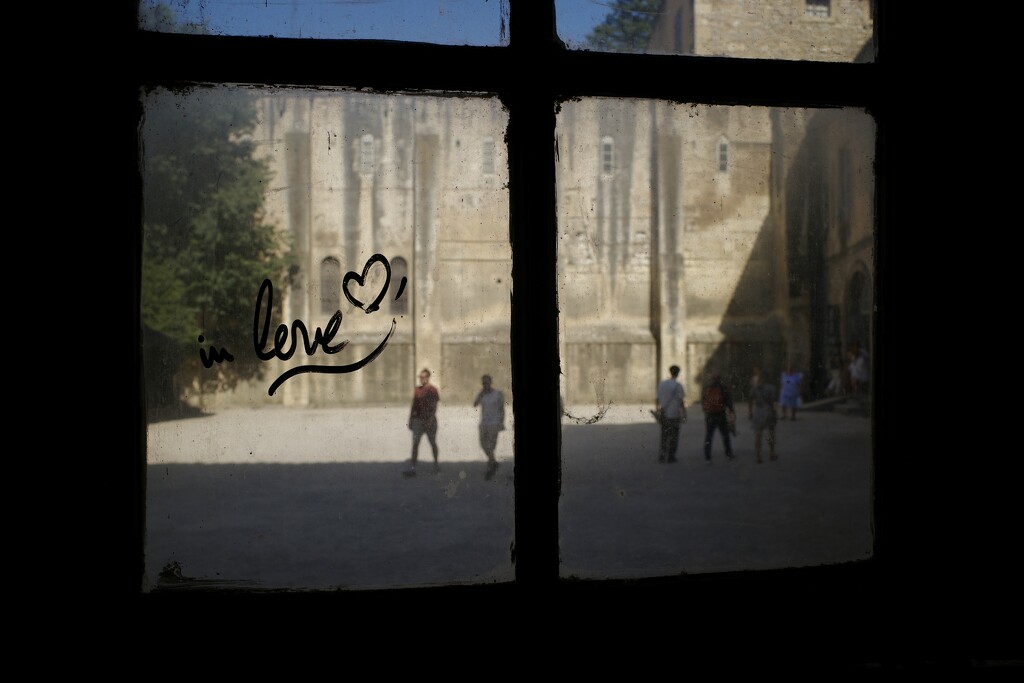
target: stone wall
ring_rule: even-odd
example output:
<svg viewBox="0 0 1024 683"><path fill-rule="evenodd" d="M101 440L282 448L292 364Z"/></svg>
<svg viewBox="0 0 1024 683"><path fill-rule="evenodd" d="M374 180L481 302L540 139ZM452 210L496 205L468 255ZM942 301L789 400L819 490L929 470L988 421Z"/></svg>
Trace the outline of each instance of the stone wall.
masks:
<svg viewBox="0 0 1024 683"><path fill-rule="evenodd" d="M649 51L653 53L775 59L849 62L873 59L873 50L866 57L862 52L863 46L873 40L873 18L870 0L832 0L827 3L827 16L822 16L824 5L800 0L666 0L653 31Z"/></svg>
<svg viewBox="0 0 1024 683"><path fill-rule="evenodd" d="M327 91L284 91L270 91L260 104L259 149L270 162L275 178L267 194L267 214L289 233L295 259L285 316L324 325L334 309L343 312L340 338L352 338L353 344L326 363L350 362L383 338L393 318L397 325L395 338L383 354L357 373L289 382L283 396L286 403L321 405L347 402L385 404L409 399L420 367L431 368L439 388L451 384L457 396L467 392L461 366L444 351L446 339L457 338L462 359L487 358L497 380L508 368L511 271L506 155L503 140L507 118L498 101L489 99L389 96ZM386 255L393 267L391 286L377 313L367 315L343 297L338 279L349 270L359 273L374 252ZM364 291L376 291L382 286L384 270L374 265ZM394 301L399 285L397 263L409 278L402 300Z"/></svg>
<svg viewBox="0 0 1024 683"><path fill-rule="evenodd" d="M855 272L870 274L873 227L873 130L863 112L788 110L592 98L563 104L557 130L558 286L562 393L567 403L647 402L670 364L683 366L683 383L694 398L712 365L739 383L756 363L776 372L785 362L820 363L822 340L813 338L827 306L844 307ZM382 339L395 319L396 333L384 354L357 374L296 376L271 400L264 384L215 400L250 404L270 401L301 405L408 402L419 368L430 368L445 400L470 403L485 373L511 398L510 325L511 262L504 132L506 115L497 102L485 99L396 96L282 90L268 92L261 102L255 142L275 174L266 195L268 216L287 232L296 258L280 319L302 319L310 330L325 325L333 310L343 311L340 339L351 339L350 348L321 362L340 365L362 357ZM369 316L344 299L338 280L347 270L359 271L372 253L381 253L404 269L408 282L402 302L386 296L380 311ZM381 287L382 268L369 272L368 290ZM397 268L389 292L398 292ZM827 292L811 302L811 291Z"/></svg>

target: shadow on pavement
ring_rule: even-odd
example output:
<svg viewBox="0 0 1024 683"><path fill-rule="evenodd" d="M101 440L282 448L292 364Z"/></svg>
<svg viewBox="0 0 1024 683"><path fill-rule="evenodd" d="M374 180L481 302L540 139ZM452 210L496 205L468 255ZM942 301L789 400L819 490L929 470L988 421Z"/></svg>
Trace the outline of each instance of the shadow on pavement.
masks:
<svg viewBox="0 0 1024 683"><path fill-rule="evenodd" d="M562 482L559 515L562 575L583 578L624 578L825 565L867 559L873 553L872 508L872 456L868 421L829 413L801 417L777 427L779 460L756 463L749 422L741 419L733 441L735 461L727 461L719 434L714 439L710 467L703 459L704 416L696 410L681 430L677 464L658 463L659 433L657 423L563 425Z"/></svg>
<svg viewBox="0 0 1024 683"><path fill-rule="evenodd" d="M266 589L295 588L303 589L370 588L511 580L514 576L510 550L514 528L512 466L505 462L491 481L485 480L485 462L443 464L440 474L430 475L430 464L421 462L416 478L403 477L404 463L165 465L148 465L146 570L150 588L227 587Z"/></svg>

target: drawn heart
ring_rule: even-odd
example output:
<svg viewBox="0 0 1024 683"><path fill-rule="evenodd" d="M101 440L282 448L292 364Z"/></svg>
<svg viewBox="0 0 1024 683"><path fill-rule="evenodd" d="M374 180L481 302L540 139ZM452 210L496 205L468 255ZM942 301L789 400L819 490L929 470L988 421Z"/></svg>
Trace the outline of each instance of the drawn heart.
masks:
<svg viewBox="0 0 1024 683"><path fill-rule="evenodd" d="M382 263L386 273L383 286L379 293L369 306L364 309L367 314L379 310L379 304L387 293L391 279L391 269L389 261L382 254L375 254L369 258L364 267L361 276L353 271L347 272L343 278L342 289L347 300L358 308L363 309L364 304L350 293L348 288L350 280L354 280L361 286L365 286L366 275L374 263Z"/></svg>

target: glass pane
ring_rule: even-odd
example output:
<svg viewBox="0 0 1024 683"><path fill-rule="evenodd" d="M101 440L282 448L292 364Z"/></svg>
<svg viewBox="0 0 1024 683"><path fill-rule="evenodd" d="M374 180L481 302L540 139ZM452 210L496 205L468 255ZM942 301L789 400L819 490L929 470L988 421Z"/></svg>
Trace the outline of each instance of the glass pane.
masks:
<svg viewBox="0 0 1024 683"><path fill-rule="evenodd" d="M210 87L181 92L154 91L144 96L144 238L142 312L147 409L146 572L149 587L236 585L272 588L357 588L512 580L510 551L514 531L510 354L510 254L506 151L502 144L508 115L495 98L360 95L340 91ZM484 392L482 375L493 378Z"/></svg>
<svg viewBox="0 0 1024 683"><path fill-rule="evenodd" d="M873 0L555 0L559 36L571 48L597 51L841 62L872 62L875 57Z"/></svg>
<svg viewBox="0 0 1024 683"><path fill-rule="evenodd" d="M429 2L418 0L345 0L334 2L318 0L165 0L140 0L139 23L141 29L161 32L318 39L377 39L457 45L495 46L508 44L509 9L507 0L440 0Z"/></svg>
<svg viewBox="0 0 1024 683"><path fill-rule="evenodd" d="M871 359L873 354L874 122L861 110L820 110L691 105L621 99L587 99L563 104L557 119L561 389L564 402L560 518L562 575L590 578L635 577L808 566L858 560L872 555Z"/></svg>

